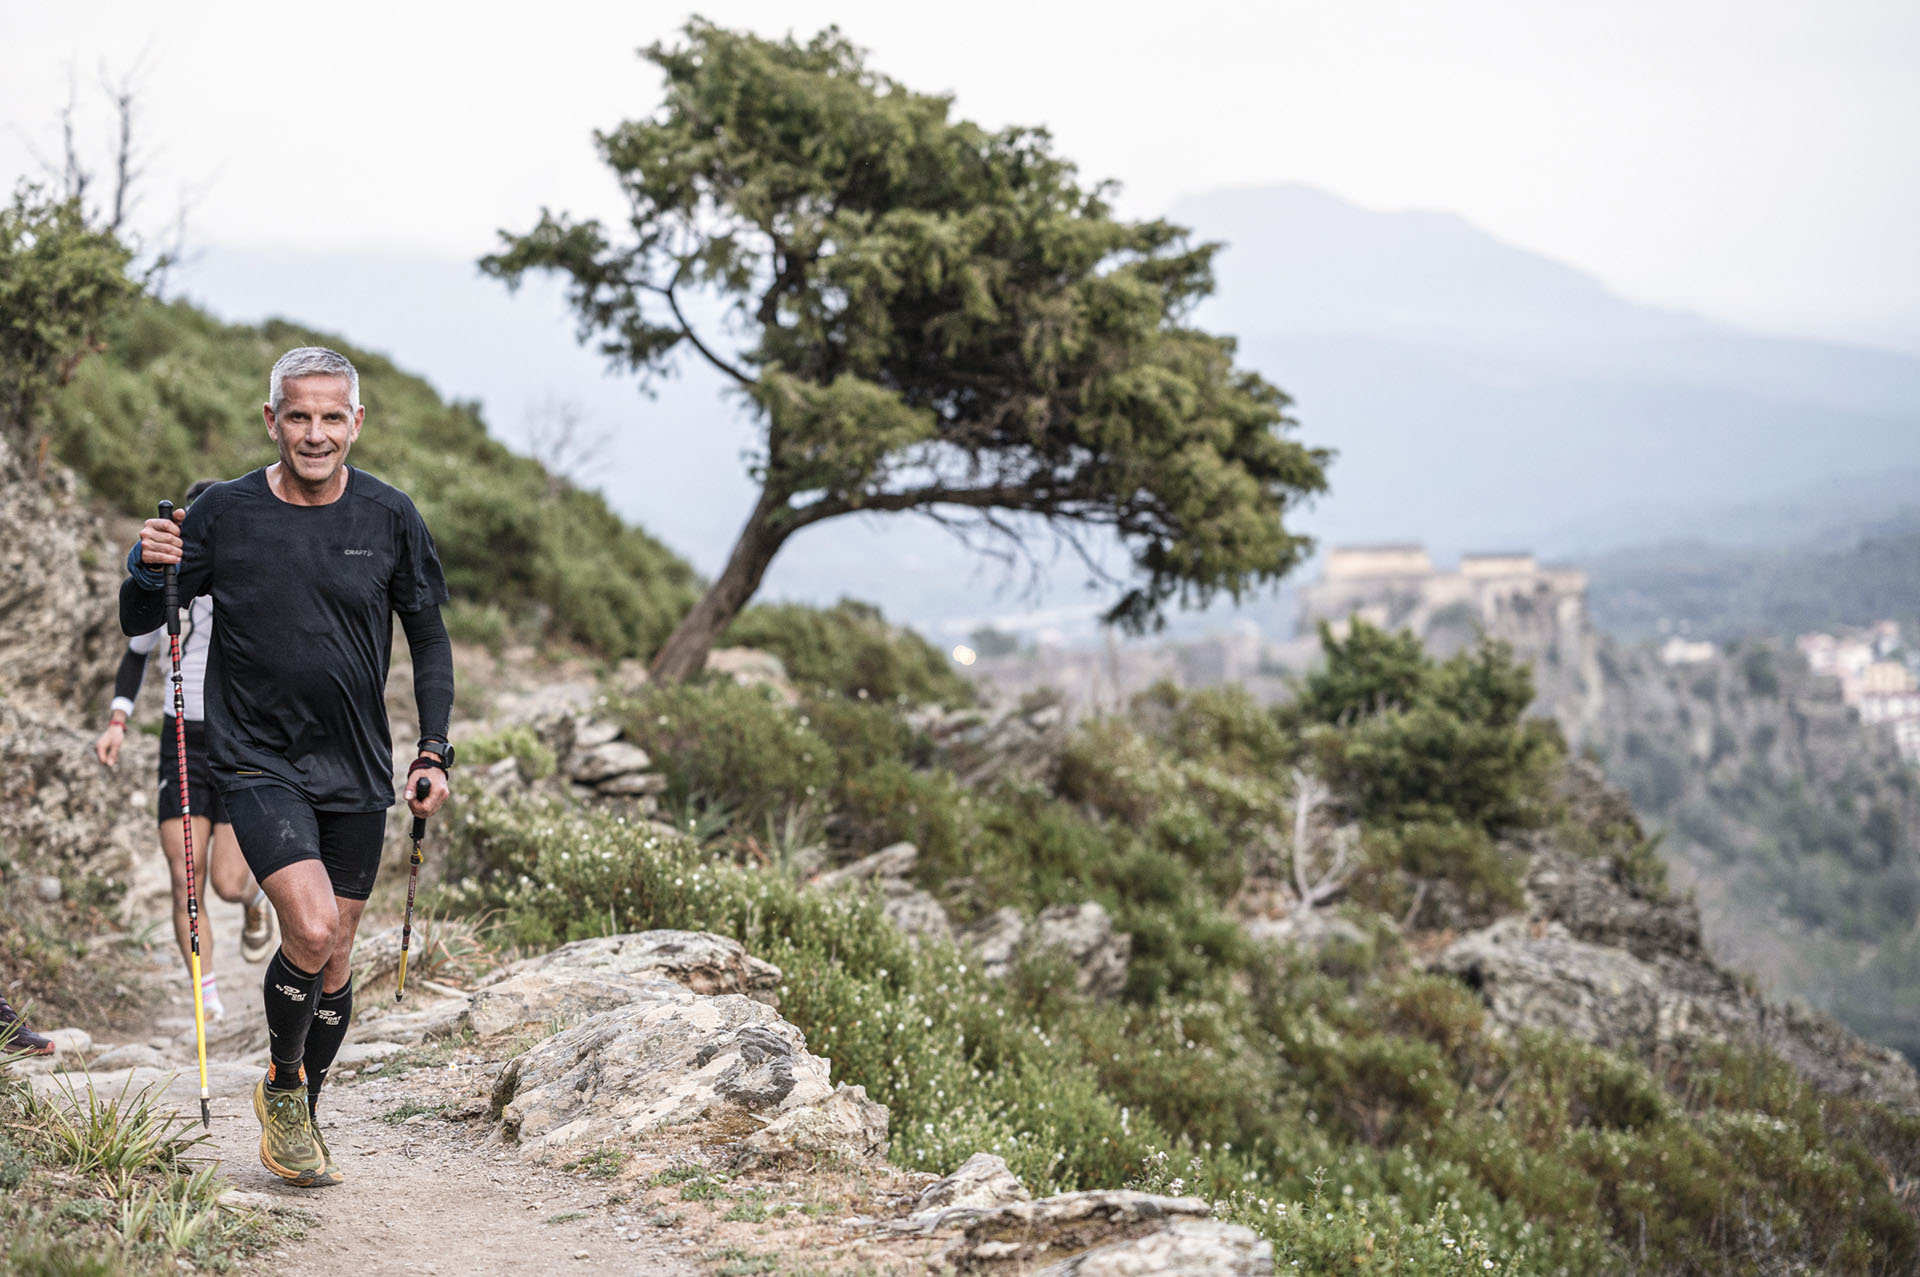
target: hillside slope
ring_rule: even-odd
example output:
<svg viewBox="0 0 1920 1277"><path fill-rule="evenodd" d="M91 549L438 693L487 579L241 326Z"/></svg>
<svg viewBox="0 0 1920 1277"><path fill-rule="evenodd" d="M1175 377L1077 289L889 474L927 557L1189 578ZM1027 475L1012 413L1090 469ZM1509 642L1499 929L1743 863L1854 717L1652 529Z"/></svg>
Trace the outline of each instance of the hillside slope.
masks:
<svg viewBox="0 0 1920 1277"><path fill-rule="evenodd" d="M411 494L432 530L455 598L455 634L495 639L512 630L574 642L610 658L651 653L696 596L692 568L648 534L619 520L600 495L575 488L490 438L474 404L446 403L425 381L339 338L278 320L255 326L227 325L186 304L143 301L118 323L102 355L84 361L72 383L53 401L49 429L57 457L75 469L97 495L123 515L146 517L161 497L176 499L197 477L233 477L276 459L261 418L267 372L280 353L299 344L322 344L342 350L359 368L367 421L351 460Z"/></svg>

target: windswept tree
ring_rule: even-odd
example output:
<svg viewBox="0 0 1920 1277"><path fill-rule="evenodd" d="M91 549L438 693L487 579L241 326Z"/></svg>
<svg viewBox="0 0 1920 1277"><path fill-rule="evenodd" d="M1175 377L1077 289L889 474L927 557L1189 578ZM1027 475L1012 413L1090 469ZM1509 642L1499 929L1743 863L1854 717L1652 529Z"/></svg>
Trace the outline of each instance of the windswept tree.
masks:
<svg viewBox="0 0 1920 1277"><path fill-rule="evenodd" d="M1190 326L1189 309L1211 291L1214 246L1193 243L1180 226L1115 218L1106 186L1085 187L1038 129L989 130L950 117L950 98L916 93L866 67L863 54L832 29L805 43L744 35L694 20L679 44L644 51L665 75L662 108L595 138L630 204L624 228L548 212L481 265L511 286L536 269L565 277L582 338L646 383L690 352L736 385L762 428L751 474L763 487L722 572L654 658L654 676L671 682L698 673L716 636L750 599L779 548L800 529L851 512L914 511L1015 554L1043 527L1075 548L1117 595L1108 619L1136 631L1157 626L1169 604L1197 605L1279 579L1311 545L1284 525L1294 505L1324 488L1327 453L1290 440L1286 395L1233 361L1234 342ZM1110 575L1091 535L1124 547L1131 569ZM725 317L701 328L717 297Z"/></svg>

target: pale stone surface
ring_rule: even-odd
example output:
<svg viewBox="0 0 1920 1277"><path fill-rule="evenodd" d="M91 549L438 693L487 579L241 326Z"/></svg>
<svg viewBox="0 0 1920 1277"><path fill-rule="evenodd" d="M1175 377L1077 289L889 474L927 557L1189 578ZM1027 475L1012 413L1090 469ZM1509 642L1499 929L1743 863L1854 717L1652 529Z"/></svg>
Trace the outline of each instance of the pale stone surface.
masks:
<svg viewBox="0 0 1920 1277"><path fill-rule="evenodd" d="M984 973L992 978L1003 978L1010 973L1026 933L1026 923L1017 910L1003 906L965 929L961 935L962 941L976 956Z"/></svg>
<svg viewBox="0 0 1920 1277"><path fill-rule="evenodd" d="M666 980L618 974L605 976L562 970L532 970L475 991L468 1007L467 1023L482 1039L531 1024L561 1028L578 1023L593 1015L632 1003L636 997L679 987Z"/></svg>
<svg viewBox="0 0 1920 1277"><path fill-rule="evenodd" d="M597 783L594 787L595 792L602 795L625 796L656 795L665 791L669 783L667 777L659 773L629 772Z"/></svg>
<svg viewBox="0 0 1920 1277"><path fill-rule="evenodd" d="M885 879L881 884L883 914L912 942L925 938L950 939L953 931L951 920L945 909L934 896L900 879Z"/></svg>
<svg viewBox="0 0 1920 1277"><path fill-rule="evenodd" d="M1479 992L1496 1024L1512 1027L1552 1028L1603 1046L1628 1046L1655 1041L1664 1014L1677 1010L1663 994L1657 972L1624 951L1577 941L1558 923L1533 924L1511 916L1458 940L1437 958L1433 968L1459 976Z"/></svg>
<svg viewBox="0 0 1920 1277"><path fill-rule="evenodd" d="M1327 910L1298 908L1281 918L1255 918L1243 924L1250 938L1311 954L1318 954L1335 942L1364 944L1368 937L1355 923Z"/></svg>
<svg viewBox="0 0 1920 1277"><path fill-rule="evenodd" d="M91 1070L104 1070L145 1067L160 1068L168 1063L167 1057L159 1049L147 1044L125 1044L103 1051L89 1058L87 1067Z"/></svg>
<svg viewBox="0 0 1920 1277"><path fill-rule="evenodd" d="M369 1062L385 1059L404 1051L405 1047L398 1042L374 1040L360 1042L350 1041L342 1046L335 1060L335 1067L355 1067Z"/></svg>
<svg viewBox="0 0 1920 1277"><path fill-rule="evenodd" d="M664 929L573 941L547 953L509 965L482 982L485 987L528 973L567 973L608 978L667 979L700 994L752 994L777 988L783 976L778 967L749 955L737 940L708 933Z"/></svg>
<svg viewBox="0 0 1920 1277"><path fill-rule="evenodd" d="M790 1110L744 1140L742 1161L762 1164L782 1160L796 1154L809 1157L831 1156L876 1159L885 1157L889 1135L889 1111L867 1097L864 1086L840 1084L830 1097Z"/></svg>
<svg viewBox="0 0 1920 1277"><path fill-rule="evenodd" d="M900 1235L926 1235L958 1228L992 1210L1011 1203L1031 1200L1031 1193L1010 1171L1002 1157L979 1151L952 1173L924 1188L915 1201L913 1211L905 1217L882 1221L875 1226L878 1231Z"/></svg>
<svg viewBox="0 0 1920 1277"><path fill-rule="evenodd" d="M599 744L587 749L577 750L566 759L564 769L569 776L584 783L598 783L627 773L644 771L651 766L651 759L644 749L629 742L615 739Z"/></svg>
<svg viewBox="0 0 1920 1277"><path fill-rule="evenodd" d="M1200 1220L1211 1214L1207 1202L1193 1197L1170 1198L1128 1190L1096 1190L1012 1203L967 1215L961 1237L941 1251L936 1259L962 1272L1031 1272L1035 1264L1069 1260L1090 1250L1164 1230L1177 1219ZM1126 1272L1125 1267L1095 1271Z"/></svg>
<svg viewBox="0 0 1920 1277"><path fill-rule="evenodd" d="M705 997L661 982L638 1000L596 1016L537 1045L508 1063L495 1086L491 1105L506 1140L520 1145L525 1156L543 1160L616 1139L634 1139L656 1130L702 1124L740 1135L802 1108L825 1104L831 1111L817 1120L796 1119L754 1152L767 1154L782 1133L806 1145L805 1152L869 1156L878 1108L854 1087L837 1094L829 1079L829 1062L806 1052L803 1035L764 1004L736 995ZM850 1134L856 1143L834 1149L827 1141L836 1129Z"/></svg>
<svg viewBox="0 0 1920 1277"><path fill-rule="evenodd" d="M797 705L800 698L790 681L783 662L774 654L750 648L716 648L709 653L705 667L708 672L724 674L741 686L763 686L769 688L782 703L790 707Z"/></svg>
<svg viewBox="0 0 1920 1277"><path fill-rule="evenodd" d="M1096 997L1113 997L1124 987L1131 948L1131 935L1113 932L1111 920L1103 906L1090 900L1079 905L1056 905L1043 910L1035 921L1030 945L1036 950L1060 950L1077 968L1076 987Z"/></svg>
<svg viewBox="0 0 1920 1277"><path fill-rule="evenodd" d="M1246 1227L1208 1219L1174 1219L1159 1230L1145 1236L1101 1246L1035 1272L1034 1277L1228 1277L1266 1277L1274 1272L1271 1244Z"/></svg>
<svg viewBox="0 0 1920 1277"><path fill-rule="evenodd" d="M56 1057L64 1055L86 1053L92 1049L93 1039L87 1031L78 1028L68 1027L42 1031L43 1035L53 1042L56 1048Z"/></svg>
<svg viewBox="0 0 1920 1277"><path fill-rule="evenodd" d="M902 840L843 867L822 873L812 879L811 885L831 889L864 882L878 878L901 878L911 873L917 863L918 849L913 843Z"/></svg>
<svg viewBox="0 0 1920 1277"><path fill-rule="evenodd" d="M617 724L584 716L576 716L572 721L574 750L586 751L616 741L622 734L622 728Z"/></svg>

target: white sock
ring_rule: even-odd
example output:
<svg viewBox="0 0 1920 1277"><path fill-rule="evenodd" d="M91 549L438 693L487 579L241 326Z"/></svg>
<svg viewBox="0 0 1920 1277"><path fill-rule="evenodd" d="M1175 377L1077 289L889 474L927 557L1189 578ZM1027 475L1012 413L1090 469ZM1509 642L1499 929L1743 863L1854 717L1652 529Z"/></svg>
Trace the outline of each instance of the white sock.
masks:
<svg viewBox="0 0 1920 1277"><path fill-rule="evenodd" d="M224 1007L217 990L215 973L207 973L202 976L200 983L202 1007L206 1014L217 1018L224 1015Z"/></svg>
<svg viewBox="0 0 1920 1277"><path fill-rule="evenodd" d="M247 903L245 907L252 909L262 908L267 902L267 896L263 888L257 886L254 896Z"/></svg>

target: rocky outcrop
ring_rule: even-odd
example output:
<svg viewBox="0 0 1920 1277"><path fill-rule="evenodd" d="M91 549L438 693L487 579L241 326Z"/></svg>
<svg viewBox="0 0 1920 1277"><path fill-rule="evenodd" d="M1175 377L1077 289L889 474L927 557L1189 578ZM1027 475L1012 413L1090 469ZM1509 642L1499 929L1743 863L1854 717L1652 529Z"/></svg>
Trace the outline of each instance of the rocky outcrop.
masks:
<svg viewBox="0 0 1920 1277"><path fill-rule="evenodd" d="M71 885L86 879L128 887L124 908L141 911L169 890L164 863L153 852L155 741L142 733L130 733L118 768L105 769L93 757L92 744L124 641L117 623L117 595L125 546L115 546L96 517L81 504L73 476L62 468L17 456L10 437L0 435L0 844L16 856L18 870ZM61 906L37 892L50 913Z"/></svg>
<svg viewBox="0 0 1920 1277"><path fill-rule="evenodd" d="M0 678L4 678L8 701L38 718L90 722L103 717L105 700L125 639L118 627L118 593L128 541L117 545L107 536L99 519L82 504L73 474L55 463L18 455L14 438L0 431Z"/></svg>
<svg viewBox="0 0 1920 1277"><path fill-rule="evenodd" d="M1003 979L1018 961L1029 955L1052 951L1063 956L1076 968L1075 988L1096 997L1115 997L1125 984L1132 943L1130 934L1114 932L1110 916L1099 903L1090 901L1077 905L1054 905L1043 910L1030 926L1012 907L1001 907L961 933L961 942L975 954L985 975Z"/></svg>
<svg viewBox="0 0 1920 1277"><path fill-rule="evenodd" d="M1016 1202L981 1212L966 1222L959 1238L937 1254L936 1261L960 1273L1082 1274L1086 1277L1126 1274L1219 1274L1225 1277L1273 1273L1271 1246L1247 1228L1213 1221L1208 1203L1196 1198L1171 1198L1124 1190L1070 1193L1034 1201Z"/></svg>
<svg viewBox="0 0 1920 1277"><path fill-rule="evenodd" d="M953 771L963 785L982 788L1002 779L1044 784L1053 778L1071 729L1065 709L1058 701L1042 699L1007 711L978 708L948 709L935 705L918 706L908 714L908 721L932 741L939 762Z"/></svg>
<svg viewBox="0 0 1920 1277"><path fill-rule="evenodd" d="M866 1159L884 1151L887 1134L886 1109L867 1099L862 1088L831 1085L828 1061L807 1052L802 1034L765 1005L737 995L704 997L661 981L619 1009L600 1013L542 1042L507 1063L492 1093L492 1109L504 1138L535 1158L577 1157L581 1150L670 1128L700 1127L725 1137L765 1136L781 1118L789 1119L782 1131L762 1140L756 1150L765 1155L784 1133L804 1152ZM805 1119L795 1115L810 1107L826 1110Z"/></svg>
<svg viewBox="0 0 1920 1277"><path fill-rule="evenodd" d="M829 890L842 889L877 890L883 914L914 943L924 939L950 940L954 929L946 910L933 895L913 885L907 877L918 862L918 849L911 842L899 842L843 867L815 875L809 885Z"/></svg>
<svg viewBox="0 0 1920 1277"><path fill-rule="evenodd" d="M1909 1112L1920 1112L1920 1077L1901 1054L1863 1041L1825 1017L1769 1003L1734 974L1713 961L1702 946L1698 911L1690 900L1661 899L1624 879L1613 860L1580 858L1550 847L1536 849L1527 880L1529 915L1505 918L1456 940L1432 960L1431 968L1455 975L1479 993L1495 1026L1559 1030L1594 1044L1626 1050L1649 1060L1674 1057L1707 1042L1733 1042L1770 1049L1820 1091L1875 1100Z"/></svg>
<svg viewBox="0 0 1920 1277"><path fill-rule="evenodd" d="M1271 1247L1249 1229L1212 1220L1208 1204L1198 1198L1172 1198L1131 1191L1075 1192L1035 1201L999 1156L978 1152L952 1174L923 1189L905 1216L871 1223L875 1232L888 1237L951 1236L950 1242L933 1258L936 1269L966 1273L1075 1274L1108 1277L1167 1274L1271 1274Z"/></svg>

